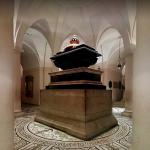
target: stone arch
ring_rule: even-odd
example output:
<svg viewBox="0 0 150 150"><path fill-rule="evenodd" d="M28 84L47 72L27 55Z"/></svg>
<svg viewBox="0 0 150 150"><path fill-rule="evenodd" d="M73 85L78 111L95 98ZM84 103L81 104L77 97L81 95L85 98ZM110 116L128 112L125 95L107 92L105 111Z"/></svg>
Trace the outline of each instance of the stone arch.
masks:
<svg viewBox="0 0 150 150"><path fill-rule="evenodd" d="M40 59L38 54L36 50L36 49L33 48L33 46L31 46L27 43L24 43L23 45L24 53L22 53L23 56L25 52L26 53L27 51L28 57L30 54L32 58L35 58L33 59L31 60L34 61L33 68L35 64L35 67L40 66ZM28 63L30 62L25 60L25 64L27 62ZM21 63L23 67L24 69L24 65ZM22 59L21 58L21 60L22 60ZM32 64L31 63L31 65L32 65Z"/></svg>
<svg viewBox="0 0 150 150"><path fill-rule="evenodd" d="M125 50L130 50L130 36L129 32L125 29L121 29L117 24L107 22L109 23L105 24L104 23L104 27L103 25L99 31L96 42L96 47L97 49L98 45L102 38L105 33L111 29L113 29L117 31L119 33L123 40Z"/></svg>
<svg viewBox="0 0 150 150"><path fill-rule="evenodd" d="M130 44L130 49L125 50L125 48L123 44L123 42L120 47L121 56L122 62L122 66L124 63L124 61L125 57L132 53L134 53L135 49L136 49L136 45L134 44ZM116 45L113 46L115 47L112 47L110 54L108 57L108 60L110 60L114 57L116 56L114 55L118 55L116 57L117 57L116 61L118 61L118 56L119 47ZM110 64L110 61L108 61L108 64Z"/></svg>
<svg viewBox="0 0 150 150"><path fill-rule="evenodd" d="M38 20L34 23L32 24L31 28L33 28L42 33L43 35L46 39L51 48L51 49L53 53L53 47L54 47L53 43L52 36L48 21L45 19L40 19Z"/></svg>
<svg viewBox="0 0 150 150"><path fill-rule="evenodd" d="M109 56L112 52L113 50L116 50L116 46L118 47L119 45L118 44L120 39L122 39L121 47L123 45L124 47L123 38L119 31L111 26L109 26L102 31L101 32L99 35L99 36L97 40L96 46L98 51L101 53L102 52L98 50L101 50L101 44L103 47L102 46L103 52L103 60L106 61L107 61ZM115 46L115 49L114 48Z"/></svg>
<svg viewBox="0 0 150 150"><path fill-rule="evenodd" d="M135 15L133 26L131 30L131 43L134 45L136 45L136 17Z"/></svg>
<svg viewBox="0 0 150 150"><path fill-rule="evenodd" d="M31 50L31 52L35 55L37 60L38 60L38 61L40 67L40 57L36 49L35 45L32 44L34 43L29 43L24 41L23 44L23 51L25 47Z"/></svg>
<svg viewBox="0 0 150 150"><path fill-rule="evenodd" d="M101 29L100 30L97 37L96 44L96 49L98 45L98 44L100 41L104 33L111 28L112 28L112 26L108 24L108 25L104 27Z"/></svg>
<svg viewBox="0 0 150 150"><path fill-rule="evenodd" d="M51 48L52 48L53 44L52 43L52 38L51 33L48 22L46 19L36 19L30 23L27 24L23 22L21 22L16 31L15 41L14 45L15 49L17 49L21 51L22 50L22 46L24 35L29 28L33 28L37 30L41 33L43 34L43 35L47 40Z"/></svg>
<svg viewBox="0 0 150 150"><path fill-rule="evenodd" d="M22 51L22 44L24 36L24 34L25 34L27 30L30 26L26 24L22 24L20 23L19 27L18 27L15 39L14 48L18 50L18 51Z"/></svg>
<svg viewBox="0 0 150 150"><path fill-rule="evenodd" d="M119 53L119 48L116 46L114 46L111 51L111 52L108 57L107 66L110 65L114 65L115 68L117 68L118 59ZM124 58L126 54L125 50L124 52L124 48L123 44L120 48L121 53L120 51L121 55L120 53L121 57L121 62L123 65L124 61Z"/></svg>
<svg viewBox="0 0 150 150"><path fill-rule="evenodd" d="M114 27L110 25L108 25L108 26L104 28L104 29L100 31L97 38L96 47L97 47L102 38L105 34L107 32L112 29L115 30L116 30L116 33L117 31L120 35L121 38L122 36L123 42L124 44L124 39L120 31Z"/></svg>
<svg viewBox="0 0 150 150"><path fill-rule="evenodd" d="M21 64L23 69L21 87L22 87L21 94L21 101L22 103L26 103L30 104L39 105L40 103L40 72L39 68L40 64L39 56L37 54L35 50L32 49L34 48L27 44L29 43L24 43L23 46L24 49L24 53L21 53ZM33 87L31 88L33 88L32 92L32 94L33 92L32 97L28 97L26 94L26 80L25 80L27 76L31 76L33 77L33 81L32 83Z"/></svg>

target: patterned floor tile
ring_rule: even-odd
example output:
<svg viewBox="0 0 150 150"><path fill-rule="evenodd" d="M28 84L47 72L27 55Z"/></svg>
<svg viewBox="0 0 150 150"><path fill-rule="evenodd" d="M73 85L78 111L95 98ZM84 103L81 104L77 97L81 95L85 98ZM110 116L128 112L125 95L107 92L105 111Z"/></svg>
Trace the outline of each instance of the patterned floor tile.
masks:
<svg viewBox="0 0 150 150"><path fill-rule="evenodd" d="M118 121L119 125L115 127L107 132L103 134L102 134L90 141L84 141L69 135L63 132L44 125L36 122L34 120L34 116L29 116L16 118L15 122L14 139L14 144L15 150L128 150L131 144L132 134L132 123L131 119L126 117L122 117L120 114L123 110L123 108L113 108L113 112L115 115Z"/></svg>

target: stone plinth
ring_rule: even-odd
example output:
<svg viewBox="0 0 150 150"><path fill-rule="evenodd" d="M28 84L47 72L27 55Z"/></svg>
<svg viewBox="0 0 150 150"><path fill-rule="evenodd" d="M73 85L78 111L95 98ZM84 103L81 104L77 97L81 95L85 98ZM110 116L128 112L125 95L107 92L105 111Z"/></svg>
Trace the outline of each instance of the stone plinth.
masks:
<svg viewBox="0 0 150 150"><path fill-rule="evenodd" d="M85 67L81 67L77 68L69 69L57 72L49 73L50 77L50 81L51 81L49 85L45 87L48 89L106 89L106 86L102 85L101 80L101 76L102 72L97 70L92 69Z"/></svg>
<svg viewBox="0 0 150 150"><path fill-rule="evenodd" d="M36 121L61 130L66 132L72 135L85 140L88 140L103 132L108 130L113 127L117 125L117 122L115 118L112 114L112 106L111 91L96 89L54 89L48 90L42 90L41 93L41 98L40 113L36 116Z"/></svg>

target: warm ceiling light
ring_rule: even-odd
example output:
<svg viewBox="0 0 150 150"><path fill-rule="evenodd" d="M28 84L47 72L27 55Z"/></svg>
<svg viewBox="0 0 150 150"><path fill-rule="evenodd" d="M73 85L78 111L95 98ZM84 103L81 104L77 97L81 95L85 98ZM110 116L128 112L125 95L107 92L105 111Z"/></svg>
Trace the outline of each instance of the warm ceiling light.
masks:
<svg viewBox="0 0 150 150"><path fill-rule="evenodd" d="M121 69L122 66L121 63L118 63L117 67L119 68L117 69Z"/></svg>

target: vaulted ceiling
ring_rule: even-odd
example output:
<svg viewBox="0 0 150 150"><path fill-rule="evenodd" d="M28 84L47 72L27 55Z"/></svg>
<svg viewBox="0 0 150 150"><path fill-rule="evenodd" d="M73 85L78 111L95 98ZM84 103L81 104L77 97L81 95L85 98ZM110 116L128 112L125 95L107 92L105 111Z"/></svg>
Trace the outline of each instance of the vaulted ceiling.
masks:
<svg viewBox="0 0 150 150"><path fill-rule="evenodd" d="M52 55L61 50L64 45L67 41L71 35L77 35L86 44L97 49L100 53L102 48L104 56L104 61L108 61L112 63L116 62L118 58L118 48L120 38L121 40L121 50L122 58L124 58L127 54L131 52L131 45L136 44L135 35L136 23L135 1L125 0L120 1L120 0L70 0L33 0L29 1L19 0L15 0L14 23L14 44L16 48L22 50L24 42L26 45L30 45L32 50L36 47L38 54L41 55L44 48L39 48L39 41L35 42L35 40L31 40L31 37L25 35L25 33L32 34L35 36L39 36L41 33L45 38L45 39L49 44L49 49ZM35 29L38 32L35 35ZM45 42L42 39L40 42ZM32 47L34 45L35 47Z"/></svg>

